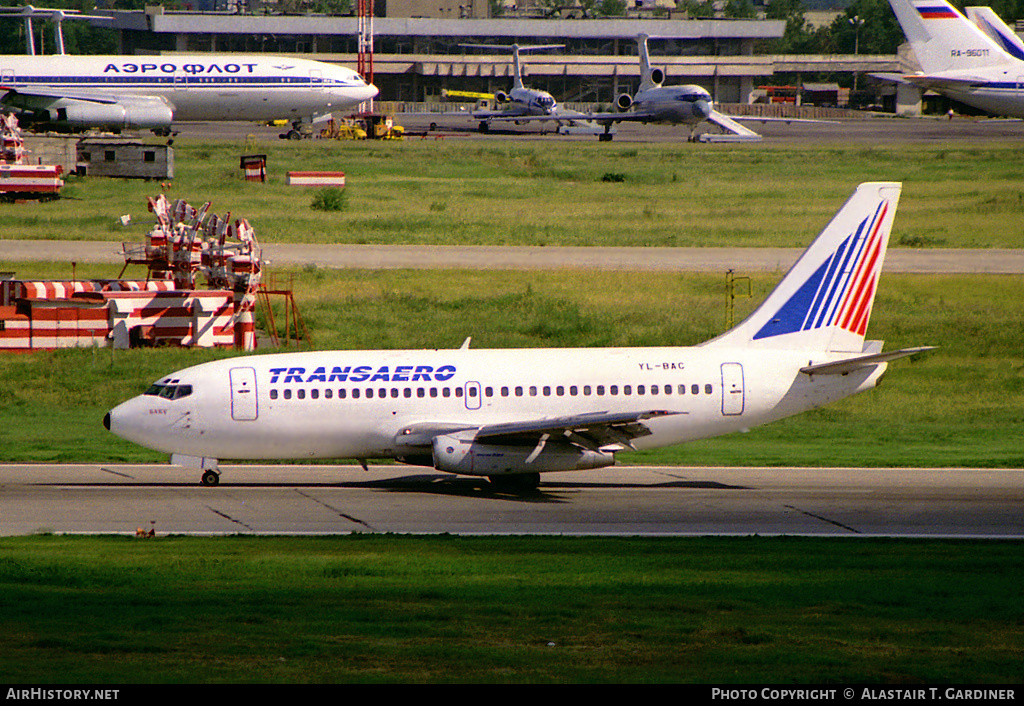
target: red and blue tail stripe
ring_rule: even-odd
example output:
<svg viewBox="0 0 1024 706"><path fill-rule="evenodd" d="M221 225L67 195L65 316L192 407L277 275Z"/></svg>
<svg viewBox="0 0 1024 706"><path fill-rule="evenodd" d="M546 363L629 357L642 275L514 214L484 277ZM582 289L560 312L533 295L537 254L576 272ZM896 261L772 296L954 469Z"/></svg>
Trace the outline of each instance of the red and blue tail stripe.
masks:
<svg viewBox="0 0 1024 706"><path fill-rule="evenodd" d="M836 249L762 327L752 338L756 340L785 334L822 328L837 327L860 336L866 332L884 249L886 232L882 228L889 206L889 201L881 201L872 216L863 220L852 234L843 240Z"/></svg>
<svg viewBox="0 0 1024 706"><path fill-rule="evenodd" d="M955 19L961 16L950 6L942 4L924 3L915 5L915 8L923 19Z"/></svg>

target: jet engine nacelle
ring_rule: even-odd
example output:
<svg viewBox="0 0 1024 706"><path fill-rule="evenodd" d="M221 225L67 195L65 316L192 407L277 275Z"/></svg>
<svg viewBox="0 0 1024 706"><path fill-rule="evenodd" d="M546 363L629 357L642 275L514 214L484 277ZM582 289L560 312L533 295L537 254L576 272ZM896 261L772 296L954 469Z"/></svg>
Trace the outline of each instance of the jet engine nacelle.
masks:
<svg viewBox="0 0 1024 706"><path fill-rule="evenodd" d="M495 99L499 104L502 103L508 102L510 99L508 94L502 91L499 91L494 94L495 95Z"/></svg>
<svg viewBox="0 0 1024 706"><path fill-rule="evenodd" d="M631 96L627 94L620 94L616 100L616 104L619 109L623 111L627 110L633 105L633 100Z"/></svg>
<svg viewBox="0 0 1024 706"><path fill-rule="evenodd" d="M593 469L613 465L615 461L613 454L582 449L561 441L548 442L539 448L529 445L502 445L477 442L468 434L455 434L435 436L432 443L435 469L457 474L487 476L520 473L531 473Z"/></svg>
<svg viewBox="0 0 1024 706"><path fill-rule="evenodd" d="M648 78L650 82L657 86L661 85L665 79L665 75L663 70L659 68L654 68L649 71Z"/></svg>
<svg viewBox="0 0 1024 706"><path fill-rule="evenodd" d="M48 110L52 122L75 129L95 127L117 130L126 129L145 129L169 131L173 120L173 111L164 101L156 97L125 98L116 103L103 103L73 100L65 100Z"/></svg>

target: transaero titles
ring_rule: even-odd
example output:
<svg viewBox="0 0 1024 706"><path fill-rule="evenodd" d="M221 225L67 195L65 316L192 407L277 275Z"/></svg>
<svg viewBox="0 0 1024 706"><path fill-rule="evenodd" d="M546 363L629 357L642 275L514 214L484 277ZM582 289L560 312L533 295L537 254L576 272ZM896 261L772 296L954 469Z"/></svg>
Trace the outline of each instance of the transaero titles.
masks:
<svg viewBox="0 0 1024 706"><path fill-rule="evenodd" d="M376 369L372 366L362 365L360 366L333 366L330 370L325 366L319 366L307 375L307 369L303 367L292 367L270 368L271 384L281 383L286 384L290 383L373 382L442 382L450 380L457 372L454 365L442 365L437 368L427 365L396 365L393 370L388 366L381 366Z"/></svg>
<svg viewBox="0 0 1024 706"><path fill-rule="evenodd" d="M902 701L944 700L955 701L990 701L995 700L1016 701L1017 695L1014 688L932 687L897 688L893 687L797 688L766 687L762 688L725 688L713 687L711 691L711 698L717 700L821 700Z"/></svg>

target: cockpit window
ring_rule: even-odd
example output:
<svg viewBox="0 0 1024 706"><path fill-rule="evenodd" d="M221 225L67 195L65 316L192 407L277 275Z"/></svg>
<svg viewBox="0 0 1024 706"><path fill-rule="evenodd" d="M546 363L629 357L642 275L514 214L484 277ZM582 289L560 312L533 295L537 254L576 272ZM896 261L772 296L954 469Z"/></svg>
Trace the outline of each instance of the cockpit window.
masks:
<svg viewBox="0 0 1024 706"><path fill-rule="evenodd" d="M179 385L155 383L148 388L143 395L158 396L165 399L174 400L180 399L188 396L192 394L192 385Z"/></svg>

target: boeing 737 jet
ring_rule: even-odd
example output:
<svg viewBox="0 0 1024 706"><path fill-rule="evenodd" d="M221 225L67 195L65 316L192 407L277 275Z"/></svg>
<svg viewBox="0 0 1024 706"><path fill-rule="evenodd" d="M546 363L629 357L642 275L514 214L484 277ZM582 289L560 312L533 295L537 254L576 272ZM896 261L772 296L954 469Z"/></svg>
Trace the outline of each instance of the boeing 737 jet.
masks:
<svg viewBox="0 0 1024 706"><path fill-rule="evenodd" d="M927 349L921 348L882 352L882 342L864 340L901 187L899 183L862 184L756 311L738 326L696 347L486 350L482 349L333 351L257 355L209 362L172 373L107 413L103 424L117 436L171 455L171 463L201 469L204 484L219 482L218 459L388 458L456 474L481 476L519 488L537 487L542 472L590 469L613 465L619 452L665 446L742 430L812 409L877 386L889 362Z"/></svg>
<svg viewBox="0 0 1024 706"><path fill-rule="evenodd" d="M100 128L114 131L146 129L168 135L175 121L256 121L289 119L294 127L333 112L349 110L378 94L377 88L349 68L303 59L265 55L231 55L201 54L164 56L0 56L0 107L16 112L22 126L40 125L61 130Z"/></svg>
<svg viewBox="0 0 1024 706"><path fill-rule="evenodd" d="M880 78L907 82L924 89L929 89L994 115L1024 117L1024 61L1010 54L945 0L889 0L892 7L922 69L922 73L899 76L880 74Z"/></svg>

